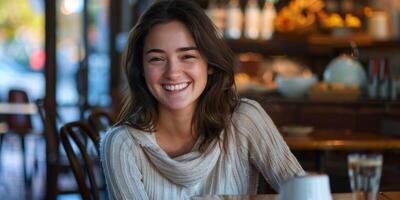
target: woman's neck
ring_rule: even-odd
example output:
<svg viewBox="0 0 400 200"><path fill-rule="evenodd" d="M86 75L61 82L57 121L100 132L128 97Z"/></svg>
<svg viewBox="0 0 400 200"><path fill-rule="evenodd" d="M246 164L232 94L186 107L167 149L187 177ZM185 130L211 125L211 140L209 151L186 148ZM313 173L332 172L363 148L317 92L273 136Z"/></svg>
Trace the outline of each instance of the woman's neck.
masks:
<svg viewBox="0 0 400 200"><path fill-rule="evenodd" d="M159 118L156 130L156 138L157 142L162 149L171 157L175 157L190 152L198 138L198 134L192 130L192 122L193 112L170 112L166 111L164 112L160 112Z"/></svg>
<svg viewBox="0 0 400 200"><path fill-rule="evenodd" d="M183 137L187 136L192 135L192 122L191 117L175 116L167 117L163 118L160 116L157 127L157 132L163 133L168 135L172 137Z"/></svg>
<svg viewBox="0 0 400 200"><path fill-rule="evenodd" d="M192 131L192 122L194 111L194 109L174 110L168 110L160 108L159 117L157 127L157 132L161 131L162 132L171 136L176 136L183 137L191 135L193 135Z"/></svg>

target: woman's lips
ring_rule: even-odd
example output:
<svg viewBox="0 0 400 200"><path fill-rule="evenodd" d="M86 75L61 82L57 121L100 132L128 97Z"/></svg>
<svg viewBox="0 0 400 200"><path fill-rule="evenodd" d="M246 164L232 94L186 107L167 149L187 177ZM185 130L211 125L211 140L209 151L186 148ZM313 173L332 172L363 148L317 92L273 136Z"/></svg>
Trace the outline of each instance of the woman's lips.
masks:
<svg viewBox="0 0 400 200"><path fill-rule="evenodd" d="M185 83L173 84L162 84L163 89L164 89L170 92L179 91L183 90L189 86L190 84L190 82L183 82Z"/></svg>

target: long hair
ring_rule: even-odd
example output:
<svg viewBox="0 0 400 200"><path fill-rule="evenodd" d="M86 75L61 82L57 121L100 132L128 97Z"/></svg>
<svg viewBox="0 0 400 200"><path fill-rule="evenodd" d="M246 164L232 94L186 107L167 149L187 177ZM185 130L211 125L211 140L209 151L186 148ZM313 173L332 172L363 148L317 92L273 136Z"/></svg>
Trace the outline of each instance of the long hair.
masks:
<svg viewBox="0 0 400 200"><path fill-rule="evenodd" d="M171 1L160 1L155 3L146 10L135 26L130 32L127 46L122 59L123 72L128 83L128 89L121 112L118 118L118 124L125 124L144 131L154 131L158 120L158 106L157 101L152 95L147 87L143 74L143 51L145 38L155 25L166 23L177 20L183 23L191 34L200 52L205 56L209 68L213 70L212 74L208 75L208 79L206 87L200 96L192 120L192 130L205 137L199 146L201 151L205 150L211 143L215 139L220 141L222 131L225 139L231 128L231 116L239 101L236 89L234 83L234 73L233 69L234 61L234 54L219 34L219 32L200 6L192 2L184 0L173 0Z"/></svg>

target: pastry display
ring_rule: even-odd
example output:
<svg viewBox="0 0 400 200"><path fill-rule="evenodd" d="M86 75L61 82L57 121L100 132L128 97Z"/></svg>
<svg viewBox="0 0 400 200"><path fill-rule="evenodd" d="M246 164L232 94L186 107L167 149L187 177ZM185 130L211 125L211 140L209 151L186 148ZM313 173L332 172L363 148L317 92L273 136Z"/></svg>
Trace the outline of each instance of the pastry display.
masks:
<svg viewBox="0 0 400 200"><path fill-rule="evenodd" d="M321 11L324 6L323 1L319 0L292 0L288 5L282 8L279 12L275 21L275 26L278 31L283 32L287 32L299 30L311 27L316 21L316 13Z"/></svg>
<svg viewBox="0 0 400 200"><path fill-rule="evenodd" d="M359 86L357 85L347 86L343 84L339 83L327 84L329 83L323 82L319 82L319 83L314 85L309 91L308 93L310 100L327 101L353 101L357 99L360 95L361 94L361 90Z"/></svg>

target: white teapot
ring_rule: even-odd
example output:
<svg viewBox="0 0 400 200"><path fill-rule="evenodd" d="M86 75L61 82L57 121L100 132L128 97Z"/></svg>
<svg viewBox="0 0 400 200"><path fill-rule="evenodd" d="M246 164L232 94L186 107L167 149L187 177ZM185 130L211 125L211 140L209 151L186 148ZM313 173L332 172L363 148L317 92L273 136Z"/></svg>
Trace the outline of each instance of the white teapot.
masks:
<svg viewBox="0 0 400 200"><path fill-rule="evenodd" d="M360 62L351 56L343 54L338 57L332 60L328 65L325 70L323 74L323 78L325 82L330 84L335 83L339 83L349 87L354 86L364 87L367 83L367 75L365 71Z"/></svg>

